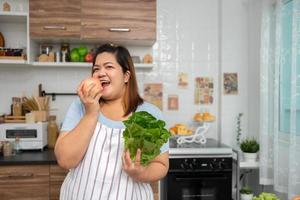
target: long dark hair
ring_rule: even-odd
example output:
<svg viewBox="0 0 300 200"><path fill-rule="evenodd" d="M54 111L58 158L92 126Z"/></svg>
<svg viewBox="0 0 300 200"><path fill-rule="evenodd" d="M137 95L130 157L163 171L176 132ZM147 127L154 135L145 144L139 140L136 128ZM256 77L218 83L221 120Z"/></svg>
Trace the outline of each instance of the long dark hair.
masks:
<svg viewBox="0 0 300 200"><path fill-rule="evenodd" d="M96 59L99 54L106 52L114 54L118 63L122 68L122 70L124 74L128 71L130 72L130 76L127 85L126 83L126 87L125 94L123 100L123 104L125 113L124 116L126 116L135 111L139 105L143 103L143 99L140 96L138 92L138 87L136 77L135 70L132 59L129 52L125 47L116 45L114 44L108 43L103 45L102 45L98 48L97 49L93 59L93 66L95 65Z"/></svg>

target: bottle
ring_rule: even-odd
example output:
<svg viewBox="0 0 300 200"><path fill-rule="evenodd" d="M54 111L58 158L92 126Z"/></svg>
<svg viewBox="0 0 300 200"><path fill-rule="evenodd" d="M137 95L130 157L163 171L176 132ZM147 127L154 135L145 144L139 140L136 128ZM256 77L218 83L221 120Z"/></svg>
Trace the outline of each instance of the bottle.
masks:
<svg viewBox="0 0 300 200"><path fill-rule="evenodd" d="M70 62L70 47L69 43L62 43L61 46L62 58L62 62Z"/></svg>
<svg viewBox="0 0 300 200"><path fill-rule="evenodd" d="M15 139L14 150L16 154L17 154L21 152L20 139L19 135L18 137L17 135Z"/></svg>
<svg viewBox="0 0 300 200"><path fill-rule="evenodd" d="M61 61L61 52L59 51L57 51L55 55L55 59L56 63L62 62Z"/></svg>
<svg viewBox="0 0 300 200"><path fill-rule="evenodd" d="M50 115L49 117L48 128L47 126L48 136L48 148L54 148L58 135L58 127L56 123L56 116L52 115Z"/></svg>
<svg viewBox="0 0 300 200"><path fill-rule="evenodd" d="M12 100L12 115L15 116L21 116L22 114L22 109L21 98L17 97L13 97Z"/></svg>
<svg viewBox="0 0 300 200"><path fill-rule="evenodd" d="M4 48L5 46L5 42L3 34L0 32L0 48ZM0 50L1 51L0 55L3 56L5 55L3 55L4 51L5 50Z"/></svg>

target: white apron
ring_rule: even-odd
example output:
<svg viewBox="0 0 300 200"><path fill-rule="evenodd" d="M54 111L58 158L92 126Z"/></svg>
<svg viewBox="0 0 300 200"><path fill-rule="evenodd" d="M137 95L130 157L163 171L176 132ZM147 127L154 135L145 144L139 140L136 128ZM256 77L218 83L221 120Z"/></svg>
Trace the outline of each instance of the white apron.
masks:
<svg viewBox="0 0 300 200"><path fill-rule="evenodd" d="M74 168L69 171L62 185L60 193L60 200L109 200L107 199L116 200L153 200L153 193L150 184L142 183L133 181L122 168L122 157L124 150L123 129L110 128L98 122L86 153L82 161Z"/></svg>

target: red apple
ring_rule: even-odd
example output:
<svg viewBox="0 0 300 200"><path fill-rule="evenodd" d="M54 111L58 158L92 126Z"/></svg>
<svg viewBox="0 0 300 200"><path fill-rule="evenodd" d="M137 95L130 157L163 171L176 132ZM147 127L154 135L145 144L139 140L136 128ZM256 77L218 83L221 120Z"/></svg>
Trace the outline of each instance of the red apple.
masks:
<svg viewBox="0 0 300 200"><path fill-rule="evenodd" d="M85 58L85 62L93 62L93 55L91 53L87 53L89 54L86 54Z"/></svg>

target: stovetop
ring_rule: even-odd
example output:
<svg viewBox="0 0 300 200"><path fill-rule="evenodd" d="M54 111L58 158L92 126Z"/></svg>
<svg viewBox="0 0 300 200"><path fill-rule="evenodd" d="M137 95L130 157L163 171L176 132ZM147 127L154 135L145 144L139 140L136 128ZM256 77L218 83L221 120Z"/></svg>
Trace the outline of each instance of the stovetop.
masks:
<svg viewBox="0 0 300 200"><path fill-rule="evenodd" d="M207 142L205 144L195 143L191 143L177 144L176 140L178 139L176 138L171 137L169 143L170 151L169 149L170 156L174 156L178 155L182 156L183 155L189 156L189 155L193 156L197 155L198 156L223 156L227 155L228 156L232 156L232 148L229 146L223 144L216 140L211 138L207 138Z"/></svg>

